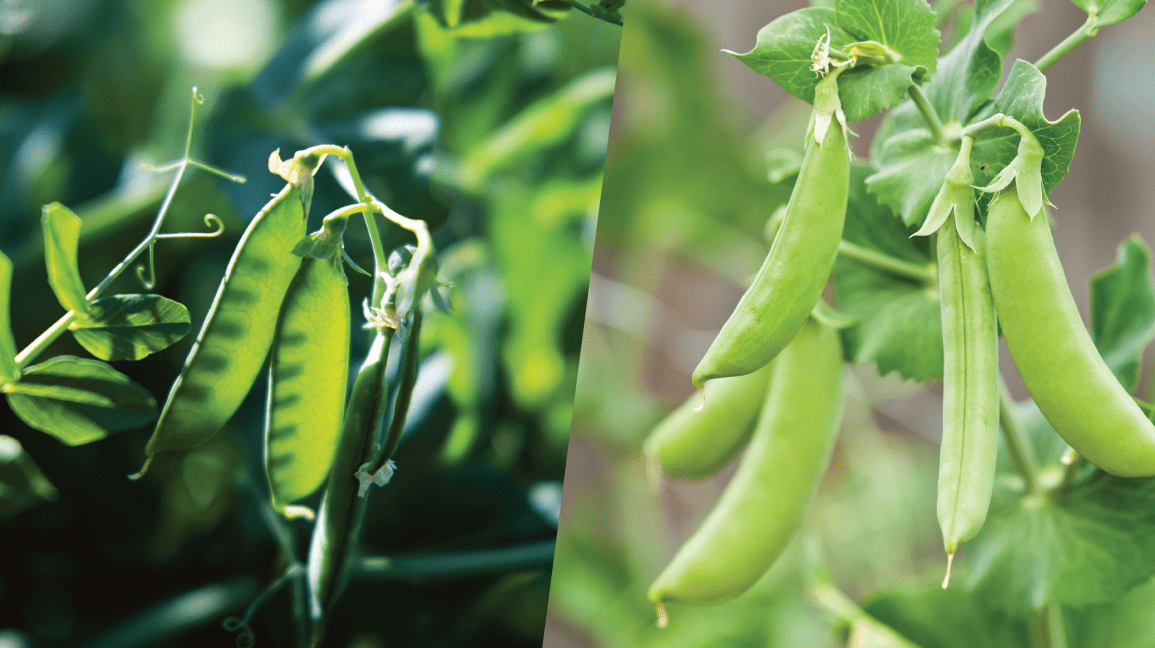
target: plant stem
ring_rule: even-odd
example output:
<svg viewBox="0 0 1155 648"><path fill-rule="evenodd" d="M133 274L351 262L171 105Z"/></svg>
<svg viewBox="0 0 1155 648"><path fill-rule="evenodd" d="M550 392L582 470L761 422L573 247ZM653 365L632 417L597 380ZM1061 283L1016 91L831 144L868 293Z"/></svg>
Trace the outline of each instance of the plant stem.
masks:
<svg viewBox="0 0 1155 648"><path fill-rule="evenodd" d="M455 578L480 574L543 568L552 563L555 549L555 540L550 539L509 547L483 549L451 553L393 557L366 557L357 564L354 576L362 579L424 581L439 578Z"/></svg>
<svg viewBox="0 0 1155 648"><path fill-rule="evenodd" d="M1044 72L1073 50L1084 41L1094 36L1098 29L1096 15L1088 15L1087 20L1074 32L1050 50L1034 64L1040 72Z"/></svg>
<svg viewBox="0 0 1155 648"><path fill-rule="evenodd" d="M933 265L922 265L900 259L853 243L842 239L838 246L838 255L871 266L880 270L929 285L935 284L937 280L937 273Z"/></svg>
<svg viewBox="0 0 1155 648"><path fill-rule="evenodd" d="M926 123L937 143L946 146L949 142L944 132L941 120L918 85L913 84L908 87L907 91Z"/></svg>
<svg viewBox="0 0 1155 648"><path fill-rule="evenodd" d="M1040 648L1068 648L1064 617L1061 605L1053 602L1047 604L1040 613L1036 625L1037 631L1036 642Z"/></svg>
<svg viewBox="0 0 1155 648"><path fill-rule="evenodd" d="M1035 464L1032 445L1029 438L1014 416L1013 407L1014 402L1006 386L1005 382L1000 376L999 383L999 419L1008 451L1017 471L1026 483L1026 493L1037 493L1039 489L1038 470Z"/></svg>

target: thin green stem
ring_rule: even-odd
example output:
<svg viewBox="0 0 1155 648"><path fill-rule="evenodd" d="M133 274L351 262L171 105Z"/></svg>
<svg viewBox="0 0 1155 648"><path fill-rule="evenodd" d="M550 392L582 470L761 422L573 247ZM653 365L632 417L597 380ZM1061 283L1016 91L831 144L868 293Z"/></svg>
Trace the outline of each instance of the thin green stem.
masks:
<svg viewBox="0 0 1155 648"><path fill-rule="evenodd" d="M1024 480L1027 493L1037 493L1039 489L1038 469L1034 460L1034 454L1031 442L1025 431L1020 425L1014 414L1013 409L1014 402L1004 381L1000 376L999 383L999 411L1000 423L1008 451L1016 470Z"/></svg>
<svg viewBox="0 0 1155 648"><path fill-rule="evenodd" d="M1073 487L1080 468L1080 461L1081 457L1078 452L1072 448L1068 448L1062 456L1061 461L1065 467L1061 480L1055 490L1056 493L1063 493Z"/></svg>
<svg viewBox="0 0 1155 648"><path fill-rule="evenodd" d="M945 135L941 119L918 85L913 84L908 87L907 91L923 118L935 139L939 144L946 145L949 143L948 139Z"/></svg>
<svg viewBox="0 0 1155 648"><path fill-rule="evenodd" d="M937 283L937 274L933 265L922 265L896 258L881 252L858 245L842 239L838 246L838 255L871 266L880 270L929 285Z"/></svg>
<svg viewBox="0 0 1155 648"><path fill-rule="evenodd" d="M397 393L395 397L391 421L378 453L367 469L363 467L358 472L364 471L369 475L373 475L380 471L392 457L401 439L413 392L416 383L420 333L422 324L422 309L418 306L414 310L407 335Z"/></svg>
<svg viewBox="0 0 1155 648"><path fill-rule="evenodd" d="M1033 65L1041 72L1045 72L1084 41L1094 36L1098 29L1096 15L1088 15L1087 20L1074 32L1050 50Z"/></svg>
<svg viewBox="0 0 1155 648"><path fill-rule="evenodd" d="M369 580L397 580L424 581L440 578L451 578L547 567L553 560L556 542L551 539L509 547L493 548L438 554L391 557L367 557L359 561L355 568L354 577Z"/></svg>
<svg viewBox="0 0 1155 648"><path fill-rule="evenodd" d="M1053 602L1047 604L1039 614L1036 624L1035 644L1040 648L1068 648L1068 642L1064 617L1061 605Z"/></svg>

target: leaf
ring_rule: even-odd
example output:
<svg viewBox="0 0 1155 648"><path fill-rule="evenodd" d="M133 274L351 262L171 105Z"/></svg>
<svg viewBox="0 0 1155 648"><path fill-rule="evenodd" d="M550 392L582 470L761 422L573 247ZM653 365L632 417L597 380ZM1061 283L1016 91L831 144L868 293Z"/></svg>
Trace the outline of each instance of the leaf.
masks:
<svg viewBox="0 0 1155 648"><path fill-rule="evenodd" d="M1065 611L1069 629L1068 645L1083 648L1155 648L1155 625L1150 622L1155 616L1155 581L1148 581L1111 604L1089 608L1085 610Z"/></svg>
<svg viewBox="0 0 1155 648"><path fill-rule="evenodd" d="M566 3L553 0L538 2L531 0L423 0L420 4L435 17L441 25L470 37L487 37L539 28L564 16L569 7Z"/></svg>
<svg viewBox="0 0 1155 648"><path fill-rule="evenodd" d="M1155 575L1155 479L1124 479L1095 470L1088 479L1062 495L1024 497L1005 488L998 491L982 534L972 544L970 583L991 606L1012 613L1039 609L1050 602L1075 607L1111 602Z"/></svg>
<svg viewBox="0 0 1155 648"><path fill-rule="evenodd" d="M17 353L11 325L10 302L12 271L12 261L0 251L0 383L8 382L17 380L20 375L19 367L15 361L15 357Z"/></svg>
<svg viewBox="0 0 1155 648"><path fill-rule="evenodd" d="M755 72L765 75L795 97L812 104L819 78L811 69L811 55L819 39L829 32L831 48L841 49L858 40L838 26L838 17L831 8L812 7L798 10L780 17L760 30L754 49L744 54L731 53ZM846 71L839 76L839 96L848 121L855 121L868 117L901 101L918 71L917 67L902 62L879 67L865 67ZM937 47L937 30L933 41ZM930 68L934 65L932 56Z"/></svg>
<svg viewBox="0 0 1155 648"><path fill-rule="evenodd" d="M79 235L82 220L69 209L57 202L44 206L41 218L45 247L45 257L49 283L64 309L83 313L87 312L87 302L82 281L79 273L77 255Z"/></svg>
<svg viewBox="0 0 1155 648"><path fill-rule="evenodd" d="M1017 648L1030 645L1030 637L1024 624L986 609L981 600L970 592L954 586L945 590L938 586L926 586L907 590L883 592L874 595L863 605L864 611L922 648L971 648L975 646L990 648Z"/></svg>
<svg viewBox="0 0 1155 648"><path fill-rule="evenodd" d="M90 305L90 313L71 325L70 329L79 343L95 356L105 361L138 360L166 348L186 335L191 329L190 317L186 308L178 302L156 295L138 295L118 295L94 300Z"/></svg>
<svg viewBox="0 0 1155 648"><path fill-rule="evenodd" d="M155 418L158 406L150 393L127 377L103 362L71 356L60 356L26 369L20 382L7 387L8 402L15 413L29 426L52 435L68 445L80 445L100 439L112 432L138 427Z"/></svg>
<svg viewBox="0 0 1155 648"><path fill-rule="evenodd" d="M1044 194L1049 194L1067 173L1075 151L1080 129L1080 116L1078 110L1070 110L1054 123L1046 119L1042 111L1047 78L1031 64L1020 59L1016 61L989 112L1000 112L1015 118L1031 130L1043 148L1042 174ZM997 173L1013 161L1017 153L1019 136L1010 129L997 129L977 138L972 156L977 178L981 177L979 173ZM986 164L985 172L977 172L980 164Z"/></svg>
<svg viewBox="0 0 1155 648"><path fill-rule="evenodd" d="M612 68L592 71L526 108L465 156L461 173L463 185L474 188L483 186L491 174L503 167L517 162L534 153L557 145L572 135L580 120L593 106L612 99L617 74Z"/></svg>
<svg viewBox="0 0 1155 648"><path fill-rule="evenodd" d="M926 0L839 0L837 4L838 25L858 41L876 41L901 55L900 63L909 66L922 66L928 74L935 72L940 35L935 26L935 15Z"/></svg>
<svg viewBox="0 0 1155 648"><path fill-rule="evenodd" d="M1015 31L1021 22L1026 16L1036 12L1039 8L1039 0L1014 0L1007 9L997 16L988 26L984 32L984 38L988 46L992 48L998 55L1000 59L1006 57L1011 48Z"/></svg>
<svg viewBox="0 0 1155 648"><path fill-rule="evenodd" d="M958 154L953 148L937 145L913 102L907 101L891 112L876 138L874 158L879 171L867 180L868 188L881 202L900 214L905 224L921 224ZM969 121L973 112L989 98L997 85L1001 70L1001 59L984 41L983 35L988 26L1012 4L1012 0L989 0L975 4L976 19L967 35L939 61L937 74L922 90L947 130L956 130Z"/></svg>
<svg viewBox="0 0 1155 648"><path fill-rule="evenodd" d="M838 294L838 310L860 321L859 326L844 331L845 354L848 359L857 362L875 362L881 375L896 371L905 378L923 380L942 375L943 352L940 308L937 288L880 271L840 255L835 264L833 277ZM864 180L872 171L868 166L856 165L851 170L851 190L843 238L848 241L917 264L932 265L926 238L910 239L911 229L905 228L889 211L866 192Z"/></svg>
<svg viewBox="0 0 1155 648"><path fill-rule="evenodd" d="M1137 14L1146 3L1146 0L1071 0L1074 4L1090 15L1095 17L1095 27L1118 23Z"/></svg>
<svg viewBox="0 0 1155 648"><path fill-rule="evenodd" d="M43 501L53 501L57 499L58 492L17 440L9 436L0 435L0 518L5 518Z"/></svg>
<svg viewBox="0 0 1155 648"><path fill-rule="evenodd" d="M1127 391L1133 391L1140 380L1143 351L1155 337L1155 287L1150 276L1151 252L1140 236L1135 234L1119 245L1117 261L1113 265L1094 275L1091 280L1091 312L1092 336L1101 355Z"/></svg>

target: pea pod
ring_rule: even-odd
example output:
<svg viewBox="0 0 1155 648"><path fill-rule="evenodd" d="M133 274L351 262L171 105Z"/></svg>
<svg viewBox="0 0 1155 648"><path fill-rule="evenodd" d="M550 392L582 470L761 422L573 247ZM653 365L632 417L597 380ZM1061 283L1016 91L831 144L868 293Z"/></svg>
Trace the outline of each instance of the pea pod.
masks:
<svg viewBox="0 0 1155 648"><path fill-rule="evenodd" d="M350 322L348 291L340 264L342 256L338 252L326 259L306 258L289 287L278 319L270 363L265 446L265 466L275 509L283 511L285 505L307 496L317 489L328 475L340 431L348 377Z"/></svg>
<svg viewBox="0 0 1155 648"><path fill-rule="evenodd" d="M731 600L749 589L773 564L793 536L829 463L841 418L842 404L842 354L837 330L813 321L807 322L775 362L774 373L755 430L738 469L716 506L649 589L649 598L660 606L669 601L693 604L714 604ZM665 610L659 607L660 619Z"/></svg>
<svg viewBox="0 0 1155 648"><path fill-rule="evenodd" d="M1121 477L1155 476L1155 428L1105 364L1087 332L1071 294L1045 216L1041 212L1031 219L1013 190L1000 194L989 209L987 232L987 264L993 298L1005 340L1023 380L1043 415L1068 444L1099 468Z"/></svg>
<svg viewBox="0 0 1155 648"><path fill-rule="evenodd" d="M701 480L715 474L731 461L748 441L753 430L753 424L764 400L771 373L772 363L750 374L720 379L707 385L704 405L699 404L699 396L695 394L657 425L645 442L645 453L650 460L656 461L668 476L681 480Z"/></svg>
<svg viewBox="0 0 1155 648"><path fill-rule="evenodd" d="M827 131L821 144L816 136L810 140L783 221L769 253L753 282L693 373L692 383L700 388L710 379L751 373L769 363L793 338L805 322L820 295L832 268L843 228L848 196L849 170L848 148L842 128L834 127Z"/></svg>
<svg viewBox="0 0 1155 648"><path fill-rule="evenodd" d="M959 235L951 216L938 231L936 242L944 350L944 378L943 424L938 487L937 513L947 554L953 556L959 544L975 537L986 520L994 482L999 428L998 371L998 341L995 314L983 254L985 241L979 228L974 231L975 250L970 250Z"/></svg>
<svg viewBox="0 0 1155 648"><path fill-rule="evenodd" d="M312 192L311 174L299 184L290 183L262 209L248 226L231 258L208 314L180 374L172 387L153 434L145 448L149 460L158 452L192 447L210 438L231 418L254 382L272 343L281 302L290 283L301 264L301 258L292 254L293 246L305 236L306 218Z"/></svg>

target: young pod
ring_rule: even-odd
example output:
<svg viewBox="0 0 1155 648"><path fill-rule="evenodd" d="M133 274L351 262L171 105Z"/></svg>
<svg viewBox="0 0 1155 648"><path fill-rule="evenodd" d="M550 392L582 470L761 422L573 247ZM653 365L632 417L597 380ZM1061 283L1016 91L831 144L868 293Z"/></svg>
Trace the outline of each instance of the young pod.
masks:
<svg viewBox="0 0 1155 648"><path fill-rule="evenodd" d="M979 532L987 516L994 482L999 429L998 370L998 343L995 313L983 253L985 241L981 229L974 228L975 251L962 242L951 216L938 231L936 242L944 350L943 401L943 423L938 486L937 513L947 554L953 556L959 544L970 540Z"/></svg>
<svg viewBox="0 0 1155 648"><path fill-rule="evenodd" d="M704 405L697 392L658 424L645 442L644 451L648 459L658 463L665 474L677 480L701 480L715 474L729 463L747 443L753 430L753 424L763 403L771 375L773 362L753 373L711 381L705 388Z"/></svg>
<svg viewBox="0 0 1155 648"><path fill-rule="evenodd" d="M824 138L812 137L807 146L802 165L782 223L769 253L754 280L692 374L693 385L700 388L710 379L748 374L766 365L790 342L805 322L820 295L832 268L843 229L848 196L849 170L848 148L843 129L837 126L826 130Z"/></svg>
<svg viewBox="0 0 1155 648"><path fill-rule="evenodd" d="M838 331L810 320L775 360L774 373L755 430L737 471L713 510L649 589L649 599L660 606L667 602L710 604L726 602L745 592L771 567L796 532L830 460L842 414L842 354Z"/></svg>
<svg viewBox="0 0 1155 648"><path fill-rule="evenodd" d="M1045 215L1041 211L1031 219L1014 191L1001 192L989 209L987 232L987 264L992 294L1004 337L1024 383L1044 416L1067 443L1089 461L1109 473L1125 477L1155 476L1155 428L1107 367L1086 330L1068 286Z"/></svg>
<svg viewBox="0 0 1155 648"><path fill-rule="evenodd" d="M172 388L145 451L149 458L159 452L189 448L203 442L220 430L235 412L255 381L271 345L282 300L289 285L301 264L301 258L292 253L293 246L305 236L307 210L311 194L311 183L289 184L266 205L248 226L231 258L210 309L182 370Z"/></svg>
<svg viewBox="0 0 1155 648"><path fill-rule="evenodd" d="M288 504L309 495L322 484L332 463L342 419L348 375L350 328L350 311L345 277L341 267L342 254L338 251L329 258L306 258L288 290L277 323L270 364L266 416L265 464L274 506L280 512Z"/></svg>

